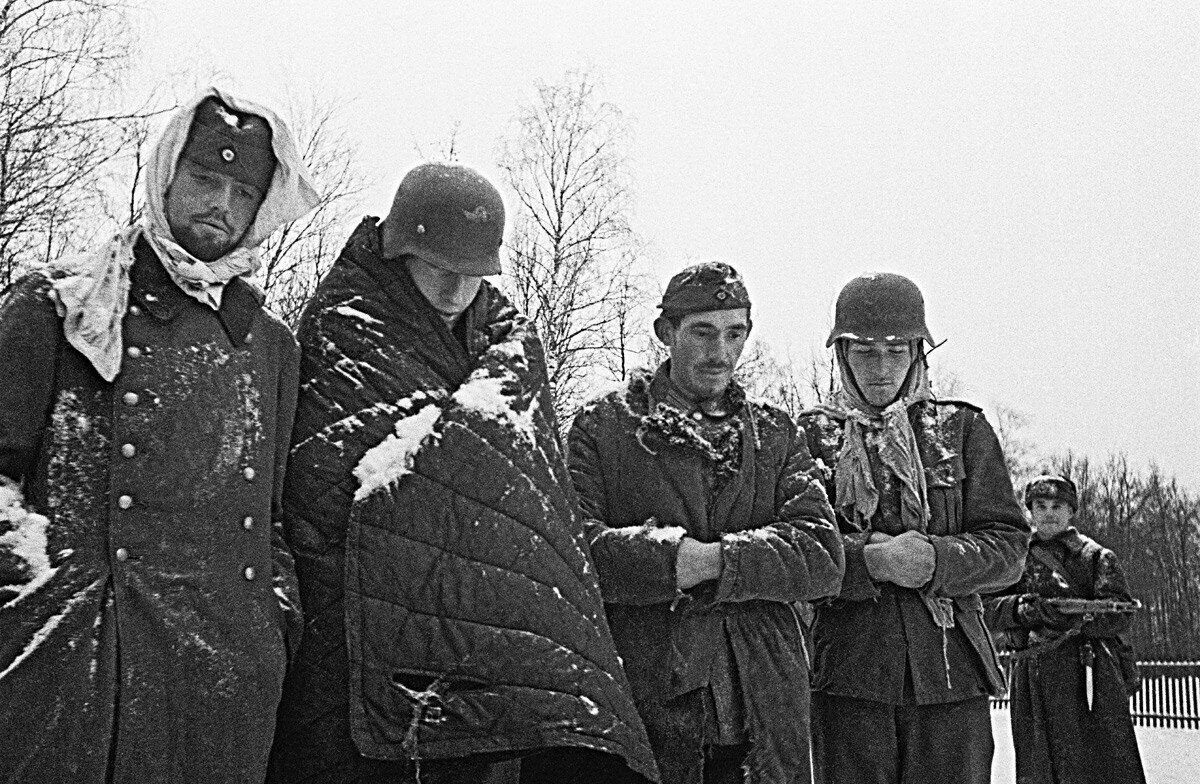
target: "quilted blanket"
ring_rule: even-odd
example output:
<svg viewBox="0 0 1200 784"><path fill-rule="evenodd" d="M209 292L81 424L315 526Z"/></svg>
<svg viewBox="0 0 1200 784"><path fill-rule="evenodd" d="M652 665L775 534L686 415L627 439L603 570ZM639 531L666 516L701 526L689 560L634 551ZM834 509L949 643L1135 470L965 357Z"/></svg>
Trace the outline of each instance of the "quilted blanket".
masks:
<svg viewBox="0 0 1200 784"><path fill-rule="evenodd" d="M400 265L379 258L377 225L369 218L360 226L306 311L301 327L301 392L285 499L304 603L311 619L281 715L281 728L320 722L329 708L348 710L350 735L359 754L376 759L434 759L559 747L582 747L622 756L629 768L656 780L654 763L612 640L557 433L541 344L527 320L487 282L453 334L424 300Z"/></svg>

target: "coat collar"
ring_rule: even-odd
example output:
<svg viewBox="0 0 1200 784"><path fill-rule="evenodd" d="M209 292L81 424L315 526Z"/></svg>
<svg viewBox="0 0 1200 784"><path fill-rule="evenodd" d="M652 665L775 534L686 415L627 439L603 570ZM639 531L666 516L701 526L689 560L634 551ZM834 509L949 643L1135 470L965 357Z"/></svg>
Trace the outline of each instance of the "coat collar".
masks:
<svg viewBox="0 0 1200 784"><path fill-rule="evenodd" d="M1075 526L1069 526L1065 530L1054 536L1046 539L1041 539L1034 537L1032 544L1039 544L1045 546L1056 544L1060 546L1067 552L1074 555L1082 551L1086 545L1086 540Z"/></svg>
<svg viewBox="0 0 1200 784"><path fill-rule="evenodd" d="M134 248L135 261L131 271L131 297L156 319L166 322L173 320L183 308L198 305L196 301L184 294L171 279L158 257L144 238L139 238ZM262 299L252 286L240 278L234 278L227 284L220 308L215 314L233 345L240 348L246 343L255 316L262 306Z"/></svg>

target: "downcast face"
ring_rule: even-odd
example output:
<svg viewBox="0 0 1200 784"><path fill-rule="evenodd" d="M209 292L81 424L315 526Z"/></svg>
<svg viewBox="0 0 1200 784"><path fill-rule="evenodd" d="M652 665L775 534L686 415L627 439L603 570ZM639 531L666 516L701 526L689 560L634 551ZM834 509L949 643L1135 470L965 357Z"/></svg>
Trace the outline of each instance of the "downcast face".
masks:
<svg viewBox="0 0 1200 784"><path fill-rule="evenodd" d="M883 408L895 401L900 393L913 361L911 346L908 341L869 342L863 341L850 341L846 349L846 355L851 373L865 399L872 405Z"/></svg>
<svg viewBox="0 0 1200 784"><path fill-rule="evenodd" d="M259 189L186 159L181 159L166 194L164 208L171 233L176 242L195 258L205 262L215 261L235 248L252 224L266 195Z"/></svg>

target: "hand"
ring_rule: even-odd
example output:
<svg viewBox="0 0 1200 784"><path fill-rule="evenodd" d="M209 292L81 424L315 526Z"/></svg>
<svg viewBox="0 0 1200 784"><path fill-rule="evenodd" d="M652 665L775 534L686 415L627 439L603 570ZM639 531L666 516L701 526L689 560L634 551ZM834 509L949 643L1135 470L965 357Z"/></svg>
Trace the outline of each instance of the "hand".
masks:
<svg viewBox="0 0 1200 784"><path fill-rule="evenodd" d="M1034 629L1041 628L1063 631L1070 629L1074 624L1073 619L1056 608L1045 599L1035 594L1022 594L1018 601L1017 610L1017 617L1023 626Z"/></svg>
<svg viewBox="0 0 1200 784"><path fill-rule="evenodd" d="M721 542L703 543L685 535L680 541L676 560L677 584L680 589L685 590L707 580L714 580L720 578L722 563Z"/></svg>
<svg viewBox="0 0 1200 784"><path fill-rule="evenodd" d="M915 531L907 531L902 534L873 544L876 535L872 534L870 542L863 548L868 570L873 579L889 582L908 588L918 588L925 585L932 579L936 563L936 553L933 546L925 535Z"/></svg>

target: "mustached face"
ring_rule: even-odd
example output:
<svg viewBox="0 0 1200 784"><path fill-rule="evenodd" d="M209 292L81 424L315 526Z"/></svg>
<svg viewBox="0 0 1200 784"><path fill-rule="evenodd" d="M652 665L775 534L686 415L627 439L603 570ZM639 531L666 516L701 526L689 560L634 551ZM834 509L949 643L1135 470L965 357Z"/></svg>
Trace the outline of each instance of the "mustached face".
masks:
<svg viewBox="0 0 1200 784"><path fill-rule="evenodd" d="M215 261L234 249L253 223L265 194L256 188L220 173L212 171L186 159L181 159L166 194L164 207L169 228L175 241L195 258L205 262Z"/></svg>
<svg viewBox="0 0 1200 784"><path fill-rule="evenodd" d="M447 323L452 323L468 308L475 298L483 281L482 277L464 275L436 267L415 256L408 256L405 260L408 270L415 284L425 298Z"/></svg>
<svg viewBox="0 0 1200 784"><path fill-rule="evenodd" d="M846 355L851 373L864 398L873 406L883 408L897 399L912 364L913 358L910 344L906 341L879 342L850 341L846 349Z"/></svg>
<svg viewBox="0 0 1200 784"><path fill-rule="evenodd" d="M748 337L751 327L747 309L696 312L683 316L678 327L666 322L659 335L670 351L672 380L680 390L695 401L710 400L722 394L729 384Z"/></svg>

